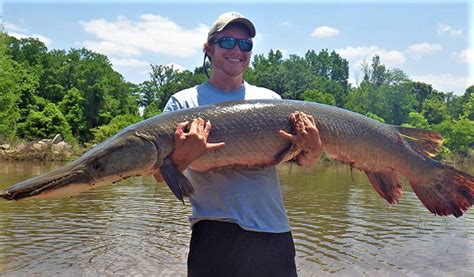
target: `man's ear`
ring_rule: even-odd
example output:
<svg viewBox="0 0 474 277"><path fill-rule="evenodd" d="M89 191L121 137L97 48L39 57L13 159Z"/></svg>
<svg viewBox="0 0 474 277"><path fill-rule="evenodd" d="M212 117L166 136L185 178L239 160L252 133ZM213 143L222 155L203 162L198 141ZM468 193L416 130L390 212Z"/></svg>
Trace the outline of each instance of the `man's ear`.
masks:
<svg viewBox="0 0 474 277"><path fill-rule="evenodd" d="M214 53L214 49L213 45L209 44L211 43L207 43L204 45L204 49L203 49L210 61L212 61L212 57Z"/></svg>

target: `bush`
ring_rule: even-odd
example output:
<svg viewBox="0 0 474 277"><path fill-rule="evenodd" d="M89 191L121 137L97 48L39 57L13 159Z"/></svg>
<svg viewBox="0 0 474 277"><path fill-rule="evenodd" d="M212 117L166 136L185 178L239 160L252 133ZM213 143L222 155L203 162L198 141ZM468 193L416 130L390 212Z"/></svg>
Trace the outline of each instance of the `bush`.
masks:
<svg viewBox="0 0 474 277"><path fill-rule="evenodd" d="M91 130L94 136L93 143L99 143L103 141L109 137L115 134L119 131L126 127L142 120L142 118L137 115L126 114L124 115L119 115L112 119L110 123L105 125L100 126L92 129Z"/></svg>
<svg viewBox="0 0 474 277"><path fill-rule="evenodd" d="M18 134L23 138L27 140L32 140L48 138L52 138L56 134L60 134L66 141L75 142L75 140L72 135L70 126L64 116L56 105L50 102L46 104L43 110L39 111L31 111L24 122L18 124Z"/></svg>
<svg viewBox="0 0 474 277"><path fill-rule="evenodd" d="M464 117L460 119L454 121L446 120L439 124L434 127L437 131L441 133L444 138L444 145L449 148L450 152L455 153L463 157L468 157L468 156L474 145L474 122Z"/></svg>

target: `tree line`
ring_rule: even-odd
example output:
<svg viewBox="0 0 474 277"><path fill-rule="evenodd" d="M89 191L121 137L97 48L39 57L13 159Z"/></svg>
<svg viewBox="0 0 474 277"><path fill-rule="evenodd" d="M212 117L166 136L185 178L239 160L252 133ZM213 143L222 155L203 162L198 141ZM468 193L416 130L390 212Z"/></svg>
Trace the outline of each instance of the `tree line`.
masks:
<svg viewBox="0 0 474 277"><path fill-rule="evenodd" d="M32 38L18 39L0 32L0 141L31 140L50 137L58 132L69 142L80 144L101 141L128 125L160 113L171 95L178 91L206 81L205 67L196 67L194 71L177 69L166 65L151 65L149 79L139 84L125 81L121 74L113 70L111 62L106 56L86 49L50 50L39 40ZM250 67L244 77L247 82L274 90L284 98L319 102L355 111L386 123L435 130L441 133L445 139L444 157L468 157L474 145L474 85L467 88L461 96L435 90L430 84L412 81L402 70L386 68L378 56L374 56L371 62L362 66L363 78L357 86L349 83L349 63L334 51L324 50L308 50L304 56L292 55L285 59L279 50L270 50L268 54L259 54L254 56Z"/></svg>

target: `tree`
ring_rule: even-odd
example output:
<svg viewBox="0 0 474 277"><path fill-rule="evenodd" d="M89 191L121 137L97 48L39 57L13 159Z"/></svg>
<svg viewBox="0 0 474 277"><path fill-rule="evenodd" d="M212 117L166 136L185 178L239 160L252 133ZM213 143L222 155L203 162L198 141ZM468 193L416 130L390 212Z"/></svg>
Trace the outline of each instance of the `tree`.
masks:
<svg viewBox="0 0 474 277"><path fill-rule="evenodd" d="M140 121L142 118L137 115L128 114L123 115L119 115L112 119L108 124L97 127L92 129L94 137L93 143L99 143L103 141L109 137L115 134L119 131L128 126Z"/></svg>
<svg viewBox="0 0 474 277"><path fill-rule="evenodd" d="M290 55L288 59L283 62L284 71L286 72L286 77L284 80L284 92L282 96L285 98L289 98L293 99L302 100L301 94L306 90L310 89L310 85L313 80L315 76L311 72L310 68L306 60L296 55Z"/></svg>
<svg viewBox="0 0 474 277"><path fill-rule="evenodd" d="M34 68L41 70L42 68L41 64L47 52L47 48L43 42L36 38L26 38L18 39L12 36L7 36L6 38L8 46L7 54L11 56L12 59L19 63L24 64L29 67Z"/></svg>
<svg viewBox="0 0 474 277"><path fill-rule="evenodd" d="M49 138L56 134L60 134L65 140L70 141L75 141L71 133L70 127L66 119L57 106L53 103L47 101L46 105L43 110L37 111L32 111L28 116L24 122L18 124L18 131L21 136L26 139L31 140L35 140L41 138Z"/></svg>
<svg viewBox="0 0 474 277"><path fill-rule="evenodd" d="M302 97L304 101L315 102L331 105L335 105L336 104L336 100L334 96L328 93L325 93L315 89L311 89L303 92Z"/></svg>
<svg viewBox="0 0 474 277"><path fill-rule="evenodd" d="M446 105L442 102L440 98L436 96L434 96L429 99L425 100L423 104L423 114L430 124L434 125L435 124L439 124L449 118Z"/></svg>
<svg viewBox="0 0 474 277"><path fill-rule="evenodd" d="M339 83L330 79L320 76L315 76L314 80L311 83L309 87L325 94L331 95L331 97L335 101L330 101L331 105L335 105L341 107L343 106L345 101L346 95L344 87ZM303 99L305 98L303 95Z"/></svg>
<svg viewBox="0 0 474 277"><path fill-rule="evenodd" d="M474 93L468 92L466 92L466 96L468 95L469 97L465 105L464 106L464 116L468 119L472 121L474 120Z"/></svg>
<svg viewBox="0 0 474 277"><path fill-rule="evenodd" d="M245 72L244 79L250 83L270 89L274 91L279 95L283 95L285 91L285 83L287 79L287 73L286 68L282 65L283 61L282 56L283 56L280 50L270 50L267 58L262 54L255 55L252 63L252 67Z"/></svg>
<svg viewBox="0 0 474 277"><path fill-rule="evenodd" d="M310 50L306 52L305 56L305 60L309 65L314 75L330 78L331 72L331 70L330 65L331 67L330 57L327 49L324 49L317 53L314 50Z"/></svg>
<svg viewBox="0 0 474 277"><path fill-rule="evenodd" d="M163 107L166 103L169 97L175 92L167 91L163 88L176 80L175 79L177 76L177 72L172 66L164 65L151 65L152 69L150 73L150 82L154 92L155 92L155 100L158 101L158 106Z"/></svg>
<svg viewBox="0 0 474 277"><path fill-rule="evenodd" d="M71 88L59 103L59 108L65 117L68 123L71 128L72 135L77 138L78 138L80 142L86 142L82 140L87 136L88 131L86 119L85 114L85 100L77 88Z"/></svg>
<svg viewBox="0 0 474 277"><path fill-rule="evenodd" d="M474 145L474 122L466 118L461 118L461 119L452 121L447 119L438 125L434 126L435 130L439 131L443 136L444 140L444 144L450 151L455 153L463 157L467 157L471 150Z"/></svg>
<svg viewBox="0 0 474 277"><path fill-rule="evenodd" d="M349 66L348 61L344 59L338 54L334 51L332 51L329 57L330 65L330 79L337 82L344 87L345 91L347 90L347 87L349 75Z"/></svg>
<svg viewBox="0 0 474 277"><path fill-rule="evenodd" d="M21 72L19 69L20 65L13 61L7 53L7 36L3 33L0 32L0 104L0 139L6 139L10 140L14 138L16 130L16 124L20 116L18 106L19 97L18 90L18 83Z"/></svg>
<svg viewBox="0 0 474 277"><path fill-rule="evenodd" d="M420 113L414 111L409 113L406 123L402 124L402 126L407 127L416 128L427 129L431 128L430 127L428 120Z"/></svg>
<svg viewBox="0 0 474 277"><path fill-rule="evenodd" d="M386 74L386 70L385 66L381 63L379 55L375 55L372 60L372 64L370 73L370 77L369 79L371 83L377 87L381 86L385 81Z"/></svg>
<svg viewBox="0 0 474 277"><path fill-rule="evenodd" d="M432 95L433 91L432 86L428 84L420 82L413 82L412 85L412 89L414 94L417 101L416 112L421 112L422 111L423 103L426 99Z"/></svg>
<svg viewBox="0 0 474 277"><path fill-rule="evenodd" d="M133 86L123 80L123 77L112 69L112 65L106 56L101 54L95 53L89 50L83 48L81 49L71 49L67 54L66 64L64 69L63 87L68 89L75 88L79 91L83 101L83 109L85 113L86 131L81 137L81 141L88 141L92 139L92 134L90 129L106 124L114 117L121 114L138 114L138 104L132 93Z"/></svg>

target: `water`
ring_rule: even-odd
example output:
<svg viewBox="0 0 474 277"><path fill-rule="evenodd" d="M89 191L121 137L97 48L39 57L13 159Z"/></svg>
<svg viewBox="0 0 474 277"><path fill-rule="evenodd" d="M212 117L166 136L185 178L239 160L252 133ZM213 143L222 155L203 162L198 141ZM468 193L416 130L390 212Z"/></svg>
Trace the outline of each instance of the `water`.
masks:
<svg viewBox="0 0 474 277"><path fill-rule="evenodd" d="M362 173L356 171L352 174L347 166L320 164L311 169L286 166L279 168L285 202L292 226L296 246L297 264L299 276L471 276L474 271L474 216L472 212L460 218L434 216L427 211L407 186L399 205L391 206L378 196ZM187 218L190 213L190 206L177 201L165 185L156 183L151 177L137 177L117 184L86 192L72 198L49 200L35 200L15 202L0 201L0 275L13 276L21 275L62 276L132 275L179 276L185 275L190 230ZM60 166L60 163L0 162L1 183L0 188ZM473 166L463 168L473 173Z"/></svg>

